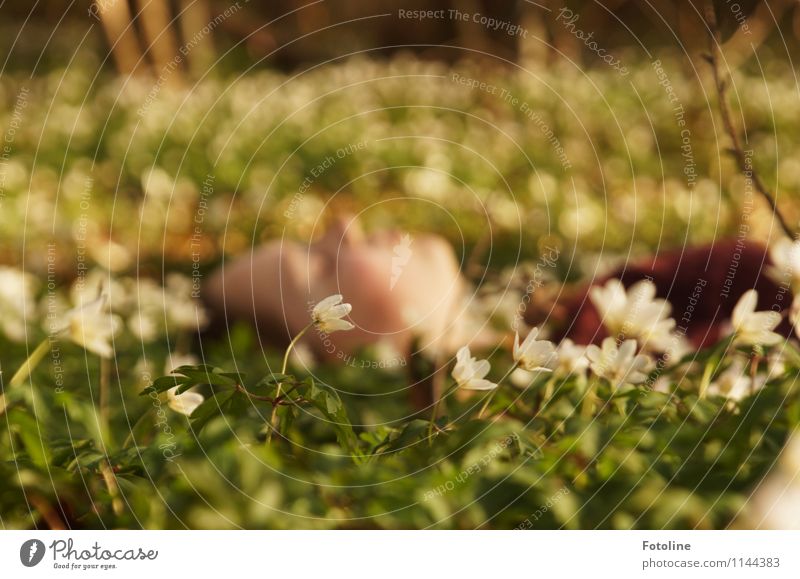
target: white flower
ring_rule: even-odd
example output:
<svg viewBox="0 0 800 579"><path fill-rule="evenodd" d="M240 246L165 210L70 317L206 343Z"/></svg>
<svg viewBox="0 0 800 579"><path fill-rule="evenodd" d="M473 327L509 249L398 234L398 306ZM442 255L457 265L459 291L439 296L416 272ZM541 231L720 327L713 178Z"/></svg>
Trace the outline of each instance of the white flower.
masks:
<svg viewBox="0 0 800 579"><path fill-rule="evenodd" d="M168 329L176 329L182 331L196 331L206 326L208 322L208 315L199 301L193 298L196 293L195 282L185 275L173 273L168 276L164 294L164 306L167 318L171 325Z"/></svg>
<svg viewBox="0 0 800 579"><path fill-rule="evenodd" d="M676 322L670 318L671 306L666 300L656 298L656 287L654 283L646 279L633 284L627 291L618 279L610 279L604 287L593 287L590 291L590 298L597 309L606 328L613 334L637 339L644 350L666 351L673 342L672 331Z"/></svg>
<svg viewBox="0 0 800 579"><path fill-rule="evenodd" d="M595 286L591 288L589 294L592 301L601 317L603 324L612 332L618 332L625 320L627 314L628 298L625 288L621 282L617 279L609 279L605 286Z"/></svg>
<svg viewBox="0 0 800 579"><path fill-rule="evenodd" d="M708 390L708 394L723 396L731 400L739 401L745 398L750 394L752 381L746 372L746 360L737 356L726 370L721 373L716 380L709 385Z"/></svg>
<svg viewBox="0 0 800 579"><path fill-rule="evenodd" d="M204 396L191 390L176 395L177 386L167 391L168 405L171 409L179 413L189 416L198 406L204 402ZM194 365L198 364L197 358L190 354L169 353L165 366L165 373L172 374L179 367L187 365Z"/></svg>
<svg viewBox="0 0 800 579"><path fill-rule="evenodd" d="M586 355L589 360L591 369L596 375L607 379L616 387L626 384L637 384L643 382L647 377L647 371L651 364L651 360L648 356L640 354L636 356L637 344L636 340L626 340L618 347L614 338L608 336L602 343L602 349L594 344L587 347Z"/></svg>
<svg viewBox="0 0 800 579"><path fill-rule="evenodd" d="M174 411L185 415L190 416L195 409L205 401L204 396L199 393L191 391L187 391L180 394L176 394L177 387L167 390L168 402L168 406Z"/></svg>
<svg viewBox="0 0 800 579"><path fill-rule="evenodd" d="M485 379L485 377L490 370L490 363L486 360L478 360L472 357L468 346L464 346L458 350L456 357L456 364L452 372L452 376L458 385L464 389L473 390L490 390L496 388L497 384Z"/></svg>
<svg viewBox="0 0 800 579"><path fill-rule="evenodd" d="M800 438L794 434L788 441L775 466L771 470L766 478L761 482L747 505L747 520L748 528L785 530L790 529L800 529L800 462Z"/></svg>
<svg viewBox="0 0 800 579"><path fill-rule="evenodd" d="M156 319L151 315L147 315L144 311L141 310L134 313L128 320L128 325L131 333L143 342L147 343L155 340L159 334L159 326Z"/></svg>
<svg viewBox="0 0 800 579"><path fill-rule="evenodd" d="M175 329L185 331L196 331L205 327L208 323L208 316L204 308L199 302L189 299L168 299L166 306L167 317L171 324L170 329Z"/></svg>
<svg viewBox="0 0 800 579"><path fill-rule="evenodd" d="M130 296L126 284L113 278L108 271L93 269L84 276L77 278L70 288L69 293L70 300L75 304L87 303L97 298L99 288L107 296L109 306L113 312L120 312L126 310L129 306Z"/></svg>
<svg viewBox="0 0 800 579"><path fill-rule="evenodd" d="M772 276L776 283L781 284L788 281L795 292L800 291L800 241L792 241L784 237L779 239L770 249L770 256L774 265L769 269Z"/></svg>
<svg viewBox="0 0 800 579"><path fill-rule="evenodd" d="M528 371L522 368L516 368L509 374L509 379L512 384L520 388L526 388L530 386L539 373Z"/></svg>
<svg viewBox="0 0 800 579"><path fill-rule="evenodd" d="M519 334L515 332L515 340L513 350L513 360L523 369L529 371L540 371L551 372L556 361L555 348L552 342L545 340L536 340L539 333L539 329L534 327L522 343L519 342Z"/></svg>
<svg viewBox="0 0 800 579"><path fill-rule="evenodd" d="M0 267L0 330L11 340L23 343L26 339L28 320L33 314L36 309L34 298L37 283L33 276L25 272L9 267Z"/></svg>
<svg viewBox="0 0 800 579"><path fill-rule="evenodd" d="M65 315L65 320L58 332L67 334L70 339L87 350L104 358L111 358L113 354L112 339L117 333L121 327L121 321L118 316L112 314L107 307L107 297L104 293L99 298L68 311Z"/></svg>
<svg viewBox="0 0 800 579"><path fill-rule="evenodd" d="M557 374L562 376L579 375L583 375L590 364L586 356L586 347L574 344L573 341L567 338L562 341L557 348L558 364L555 370Z"/></svg>
<svg viewBox="0 0 800 579"><path fill-rule="evenodd" d="M96 263L105 269L111 272L117 272L122 271L128 268L132 261L131 255L127 248L111 240L99 240L89 245L88 251Z"/></svg>
<svg viewBox="0 0 800 579"><path fill-rule="evenodd" d="M796 335L800 338L800 293L794 299L790 310L789 319L793 326Z"/></svg>
<svg viewBox="0 0 800 579"><path fill-rule="evenodd" d="M199 364L199 360L193 354L182 354L175 352L169 354L166 360L164 370L166 374L170 374L174 373L176 369L182 366L191 366Z"/></svg>
<svg viewBox="0 0 800 579"><path fill-rule="evenodd" d="M341 319L352 311L352 306L347 303L342 303L343 299L343 295L337 294L328 297L324 299L315 306L312 311L312 317L313 321L321 331L328 333L351 330L355 327L351 322Z"/></svg>
<svg viewBox="0 0 800 579"><path fill-rule="evenodd" d="M755 312L758 298L757 291L751 289L742 296L732 312L732 323L735 333L734 344L753 346L760 345L773 345L783 341L782 336L772 331L780 322L780 315L772 311Z"/></svg>

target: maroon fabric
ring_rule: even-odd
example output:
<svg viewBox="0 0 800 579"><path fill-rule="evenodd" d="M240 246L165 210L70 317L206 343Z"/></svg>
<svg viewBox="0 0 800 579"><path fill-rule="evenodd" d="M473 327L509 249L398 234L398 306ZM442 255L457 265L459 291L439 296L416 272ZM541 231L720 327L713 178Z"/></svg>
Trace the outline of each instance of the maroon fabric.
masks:
<svg viewBox="0 0 800 579"><path fill-rule="evenodd" d="M681 330L685 329L686 336L695 347L709 346L720 338L723 324L730 319L732 311L739 299L747 290L755 288L759 293L758 310L786 309L790 307L792 298L788 288L782 288L767 274L771 263L766 246L751 240L725 239L712 244L664 252L654 258L629 264L581 289L565 301L567 317L561 327L559 338L568 337L581 344L598 343L607 335L601 324L600 316L589 298L588 291L594 285L604 285L608 279L619 278L626 287L642 279L650 278L656 286L658 297L669 300L673 307L672 316ZM789 323L784 322L779 329L787 336L790 332Z"/></svg>

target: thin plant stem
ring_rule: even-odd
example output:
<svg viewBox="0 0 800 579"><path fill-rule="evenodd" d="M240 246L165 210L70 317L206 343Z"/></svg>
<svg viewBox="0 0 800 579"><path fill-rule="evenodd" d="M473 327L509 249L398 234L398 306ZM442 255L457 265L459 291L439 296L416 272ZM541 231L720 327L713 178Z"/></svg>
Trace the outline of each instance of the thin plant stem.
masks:
<svg viewBox="0 0 800 579"><path fill-rule="evenodd" d="M281 370L281 374L285 374L287 369L290 353L297 343L310 328L314 326L313 322L306 326L292 339L285 352L283 359ZM277 414L278 406L277 404L273 406L270 421L270 428L267 437L267 444L271 443L273 433L274 433L277 428ZM275 397L276 400L281 397L282 383L278 382Z"/></svg>
<svg viewBox="0 0 800 579"><path fill-rule="evenodd" d="M134 433L135 429L139 426L150 413L150 408L141 415L131 427L130 432L126 438L124 442L122 447L123 449L127 448L130 443L133 442Z"/></svg>
<svg viewBox="0 0 800 579"><path fill-rule="evenodd" d="M776 199L762 181L749 159L747 153L742 145L739 135L733 121L726 94L728 85L722 75L719 56L721 42L721 38L713 2L710 0L706 0L704 12L706 24L709 30L709 53L706 59L711 66L715 88L717 93L720 113L724 128L730 138L732 145L731 152L742 173L749 177L756 190L768 204L775 219L782 230L790 239L795 240L795 234L778 208Z"/></svg>
<svg viewBox="0 0 800 579"><path fill-rule="evenodd" d="M751 397L755 392L755 386L757 375L758 370L761 359L761 355L757 353L751 357L750 366L750 379L749 392Z"/></svg>
<svg viewBox="0 0 800 579"><path fill-rule="evenodd" d="M483 415L487 409L492 400L496 394L499 387L499 384L487 397L478 415L478 419L482 418Z"/></svg>
<svg viewBox="0 0 800 579"><path fill-rule="evenodd" d="M459 385L455 384L448 389L439 396L437 398L433 408L430 422L428 432L428 439L431 440L435 426L435 422L438 416L439 409L441 404L442 400Z"/></svg>
<svg viewBox="0 0 800 579"><path fill-rule="evenodd" d="M699 399L703 399L706 397L708 389L710 385L711 379L718 365L718 361L712 359L707 360L701 381L698 395Z"/></svg>
<svg viewBox="0 0 800 579"><path fill-rule="evenodd" d="M581 410L581 417L585 419L591 417L593 413L596 395L597 384L597 380L589 380L582 403Z"/></svg>
<svg viewBox="0 0 800 579"><path fill-rule="evenodd" d="M111 372L110 360L104 357L100 357L100 375L99 394L98 409L99 413L101 430L104 441L109 433L109 402L110 380L110 370Z"/></svg>
<svg viewBox="0 0 800 579"><path fill-rule="evenodd" d="M28 378L37 365L41 362L45 355L50 349L50 339L46 337L37 347L12 377L9 383L9 387L17 387Z"/></svg>
<svg viewBox="0 0 800 579"><path fill-rule="evenodd" d="M494 389L486 399L478 415L478 419L481 418L496 394L502 382L502 378ZM515 362L509 370L506 375L510 375L513 371L519 367L519 363Z"/></svg>
<svg viewBox="0 0 800 579"><path fill-rule="evenodd" d="M554 374L547 382L545 386L544 394L543 405L547 405L553 396L555 383L557 378Z"/></svg>
<svg viewBox="0 0 800 579"><path fill-rule="evenodd" d="M108 491L111 498L112 509L115 515L119 516L123 514L124 510L124 506L117 483L116 478L110 465L106 458L100 462L100 471Z"/></svg>

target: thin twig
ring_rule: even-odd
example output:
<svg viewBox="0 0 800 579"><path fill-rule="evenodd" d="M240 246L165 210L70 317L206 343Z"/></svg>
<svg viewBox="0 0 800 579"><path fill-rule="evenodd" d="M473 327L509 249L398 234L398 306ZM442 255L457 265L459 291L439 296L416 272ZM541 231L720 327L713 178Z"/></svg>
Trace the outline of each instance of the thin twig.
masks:
<svg viewBox="0 0 800 579"><path fill-rule="evenodd" d="M107 458L105 458L99 462L99 469L108 491L111 498L112 509L115 515L120 516L124 513L124 505L120 495L120 491L112 468L109 463Z"/></svg>
<svg viewBox="0 0 800 579"><path fill-rule="evenodd" d="M743 148L737 131L733 123L730 108L726 97L727 85L720 69L719 55L721 43L721 37L712 0L705 0L705 18L709 31L709 53L706 59L711 67L719 103L720 113L724 127L732 143L731 152L743 174L751 179L754 186L759 193L768 203L774 216L787 236L794 240L794 233L779 210L774 196L769 192L757 173L752 163L748 163L748 158Z"/></svg>
<svg viewBox="0 0 800 579"><path fill-rule="evenodd" d="M306 402L305 398L300 397L294 400L289 400L285 397L295 389L294 387L278 397L271 397L253 394L237 383L235 389L253 399L270 403L274 406L287 405Z"/></svg>

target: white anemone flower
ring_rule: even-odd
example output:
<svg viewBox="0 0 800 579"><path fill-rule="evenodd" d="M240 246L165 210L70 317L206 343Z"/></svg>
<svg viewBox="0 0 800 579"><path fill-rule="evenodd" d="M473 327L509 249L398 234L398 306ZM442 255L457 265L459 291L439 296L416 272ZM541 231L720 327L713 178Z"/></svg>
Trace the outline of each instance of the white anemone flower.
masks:
<svg viewBox="0 0 800 579"><path fill-rule="evenodd" d="M773 265L770 269L771 274L776 283L782 284L788 281L795 293L800 292L800 241L792 241L786 238L781 238L770 248L770 255Z"/></svg>
<svg viewBox="0 0 800 579"><path fill-rule="evenodd" d="M34 298L37 282L32 275L17 269L9 267L0 267L0 331L13 341L20 342L25 342L28 326L28 322L36 310Z"/></svg>
<svg viewBox="0 0 800 579"><path fill-rule="evenodd" d="M456 364L452 372L452 376L460 388L471 390L491 390L497 387L497 384L485 379L486 376L490 370L490 363L486 360L478 360L472 357L468 346L464 346L458 350L456 357Z"/></svg>
<svg viewBox="0 0 800 579"><path fill-rule="evenodd" d="M65 320L57 331L66 334L71 340L85 349L103 358L111 358L113 354L112 339L118 332L122 325L120 318L109 311L107 307L107 296L104 294L94 300L68 311L65 315Z"/></svg>
<svg viewBox="0 0 800 579"><path fill-rule="evenodd" d="M780 315L773 311L755 312L758 296L756 290L751 289L742 296L735 307L732 314L732 323L735 333L734 342L738 345L754 346L761 345L767 346L776 344L782 341L783 337L772 330L779 324L781 319Z"/></svg>
<svg viewBox="0 0 800 579"><path fill-rule="evenodd" d="M754 388L755 385L762 386L763 382L754 384L746 371L747 361L738 355L726 370L721 373L714 382L709 385L708 390L708 394L723 396L734 401L740 401L748 396Z"/></svg>
<svg viewBox="0 0 800 579"><path fill-rule="evenodd" d="M89 244L88 251L96 263L106 270L113 272L119 272L128 269L132 262L132 257L130 251L124 246L111 240L99 240Z"/></svg>
<svg viewBox="0 0 800 579"><path fill-rule="evenodd" d="M572 340L567 338L562 341L557 348L558 364L554 372L561 376L568 376L572 375L579 376L585 375L585 372L589 365L589 361L586 355L586 347L574 344Z"/></svg>
<svg viewBox="0 0 800 579"><path fill-rule="evenodd" d="M794 299L790 310L789 319L794 329L795 334L800 338L800 293Z"/></svg>
<svg viewBox="0 0 800 579"><path fill-rule="evenodd" d="M176 394L178 386L167 391L168 406L174 411L184 415L189 416L205 399L203 395L190 389L180 394ZM176 369L182 366L199 364L199 360L194 356L190 354L170 353L165 364L165 371L169 374L174 373Z"/></svg>
<svg viewBox="0 0 800 579"><path fill-rule="evenodd" d="M346 331L351 330L355 327L351 322L341 319L352 311L352 304L343 303L343 296L339 294L335 294L324 299L315 306L312 311L312 319L314 324L322 331L328 334L337 331Z"/></svg>
<svg viewBox="0 0 800 579"><path fill-rule="evenodd" d="M605 286L595 286L590 289L589 296L601 316L603 324L612 332L617 332L622 326L625 320L627 314L628 298L625 288L619 279L611 279L606 282Z"/></svg>
<svg viewBox="0 0 800 579"><path fill-rule="evenodd" d="M204 328L208 323L208 316L202 304L194 297L198 289L193 285L197 283L187 276L181 274L171 273L167 278L163 296L164 301L163 305L170 329L193 332Z"/></svg>
<svg viewBox="0 0 800 579"><path fill-rule="evenodd" d="M525 340L520 344L518 332L515 335L515 340L513 350L513 359L521 368L530 372L552 372L552 367L556 362L556 356L555 347L552 342L545 340L537 340L539 333L539 329L534 327L529 333Z"/></svg>
<svg viewBox="0 0 800 579"><path fill-rule="evenodd" d="M586 355L589 360L591 369L597 376L608 379L613 386L617 388L625 384L638 384L644 382L647 377L647 372L651 365L652 361L648 356L642 354L636 355L637 345L636 340L626 340L618 347L614 338L608 336L602 343L602 348L592 344L587 347Z"/></svg>
<svg viewBox="0 0 800 579"><path fill-rule="evenodd" d="M627 291L619 280L611 279L603 286L590 289L590 298L601 316L604 326L613 334L637 339L643 350L667 351L673 341L672 333L676 322L670 318L671 306L668 301L656 298L656 285L651 281L646 279L635 283Z"/></svg>
<svg viewBox="0 0 800 579"><path fill-rule="evenodd" d="M184 415L189 416L193 413L195 409L203 403L205 399L202 394L192 391L187 391L180 394L176 394L178 386L167 391L168 401L168 406L174 411Z"/></svg>

